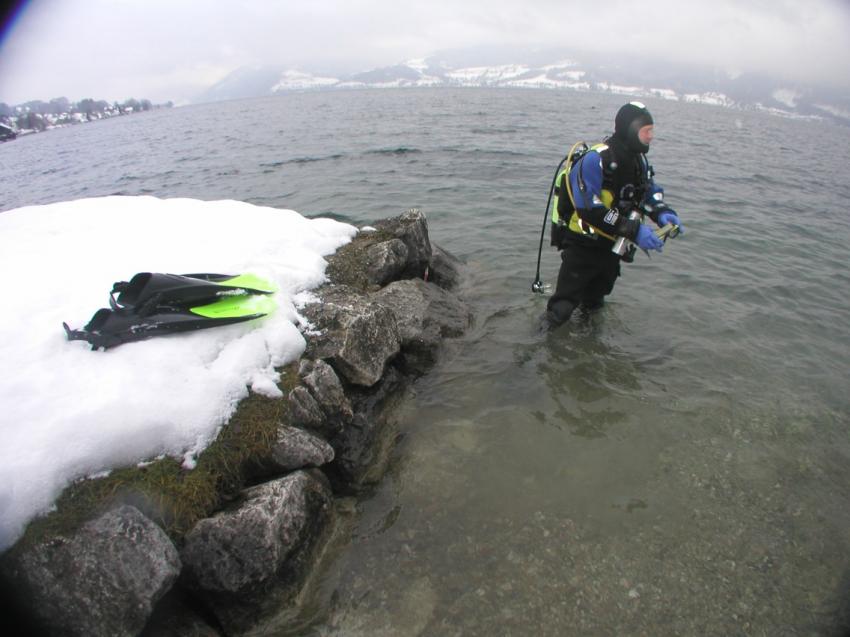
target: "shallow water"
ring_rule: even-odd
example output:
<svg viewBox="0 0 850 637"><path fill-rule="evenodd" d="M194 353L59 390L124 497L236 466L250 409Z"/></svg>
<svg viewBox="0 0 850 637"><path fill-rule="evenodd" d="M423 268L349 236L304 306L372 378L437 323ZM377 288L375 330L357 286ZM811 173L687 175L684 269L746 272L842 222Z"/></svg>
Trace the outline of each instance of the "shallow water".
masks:
<svg viewBox="0 0 850 637"><path fill-rule="evenodd" d="M0 209L103 194L234 198L314 215L330 214L361 224L418 206L427 214L433 240L468 263L463 293L476 311L476 324L465 337L449 344L438 368L417 383L399 418L400 437L386 479L358 505L351 532L328 569L302 635L648 634L755 635L837 634L850 620L850 430L847 380L850 364L847 263L850 130L833 124L661 101L648 102L658 126L650 158L687 231L650 260L640 253L624 272L605 308L544 337L534 331L546 297L531 294L543 209L555 166L575 140L598 141L607 131L622 97L564 92L494 90L408 90L312 93L161 111L57 130L0 145ZM543 280L554 284L558 255L544 246Z"/></svg>

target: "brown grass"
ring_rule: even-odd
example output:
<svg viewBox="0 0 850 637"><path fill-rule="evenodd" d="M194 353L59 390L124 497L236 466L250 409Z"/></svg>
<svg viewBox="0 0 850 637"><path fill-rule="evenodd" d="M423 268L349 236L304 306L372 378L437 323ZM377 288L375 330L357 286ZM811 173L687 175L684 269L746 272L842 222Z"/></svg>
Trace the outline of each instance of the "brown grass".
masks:
<svg viewBox="0 0 850 637"><path fill-rule="evenodd" d="M271 399L254 394L239 403L236 412L228 424L223 427L215 441L200 454L195 469L187 470L181 466L182 459L167 457L155 460L146 465L115 469L106 477L79 481L66 488L57 501L55 510L29 524L23 536L11 550L18 551L57 536L72 533L87 521L118 504L132 504L161 526L178 545L198 520L207 517L233 497L245 486L250 476L249 467L268 455L276 438L279 425L287 420L287 402L285 398ZM297 362L283 369L279 386L285 395L298 383Z"/></svg>

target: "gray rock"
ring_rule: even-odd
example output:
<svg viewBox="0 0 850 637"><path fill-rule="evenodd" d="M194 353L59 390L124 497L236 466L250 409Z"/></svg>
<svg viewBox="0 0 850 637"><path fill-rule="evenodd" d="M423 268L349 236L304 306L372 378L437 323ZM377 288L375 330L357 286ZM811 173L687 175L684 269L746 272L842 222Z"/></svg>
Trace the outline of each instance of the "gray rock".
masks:
<svg viewBox="0 0 850 637"><path fill-rule="evenodd" d="M402 343L417 336L428 326L433 325L437 327L442 337L456 337L462 335L471 324L472 314L468 306L456 296L437 286L417 279L393 282L381 290L371 295L372 300L390 309L396 318Z"/></svg>
<svg viewBox="0 0 850 637"><path fill-rule="evenodd" d="M281 473L289 472L306 467L319 467L332 461L334 457L334 452L331 446L325 441L301 429L286 425L281 425L278 431L277 439L273 447L271 460L275 469Z"/></svg>
<svg viewBox="0 0 850 637"><path fill-rule="evenodd" d="M432 367L435 362L443 338L461 336L471 323L472 313L468 306L456 296L437 286L417 279L394 282L371 296L374 301L390 310L396 318L406 370L412 373L422 373Z"/></svg>
<svg viewBox="0 0 850 637"><path fill-rule="evenodd" d="M215 620L201 614L195 604L191 603L185 591L181 590L179 586L175 586L169 594L158 604L154 614L139 637L225 637L221 632L211 625Z"/></svg>
<svg viewBox="0 0 850 637"><path fill-rule="evenodd" d="M409 374L416 376L422 375L435 366L438 361L440 351L443 345L443 340L440 335L439 328L435 325L429 325L424 327L422 331L411 337L404 342L402 353L400 357L400 365L402 370Z"/></svg>
<svg viewBox="0 0 850 637"><path fill-rule="evenodd" d="M432 248L430 243L426 217L417 209L411 209L397 217L376 222L375 227L390 234L404 243L408 251L407 264L401 275L406 278L422 278L431 260Z"/></svg>
<svg viewBox="0 0 850 637"><path fill-rule="evenodd" d="M100 636L137 635L144 627L156 603L171 587L179 575L181 566L177 550L166 534L133 506L121 506L89 522L70 537L58 537L45 544L38 545L11 559L12 579L23 586L34 615L50 634L93 637Z"/></svg>
<svg viewBox="0 0 850 637"><path fill-rule="evenodd" d="M400 238L371 245L366 251L366 276L371 283L381 286L399 278L406 268L409 254L408 248Z"/></svg>
<svg viewBox="0 0 850 637"><path fill-rule="evenodd" d="M269 480L290 473L299 469L320 467L332 461L334 457L334 450L325 440L303 429L281 423L278 427L276 439L269 452L261 457L255 457L246 466L250 479L254 482Z"/></svg>
<svg viewBox="0 0 850 637"><path fill-rule="evenodd" d="M319 405L305 386L298 386L291 391L288 396L289 414L292 424L299 427L313 430L332 435L338 431L340 427L335 427L327 421Z"/></svg>
<svg viewBox="0 0 850 637"><path fill-rule="evenodd" d="M443 289L451 291L456 290L460 283L462 263L459 259L439 246L433 244L433 251L429 269L429 273L427 280L434 283Z"/></svg>
<svg viewBox="0 0 850 637"><path fill-rule="evenodd" d="M355 388L350 392L355 414L353 422L331 441L335 452L335 460L324 468L333 482L335 493L357 494L363 487L377 483L385 473L398 430L396 412L400 401L404 399L409 382L408 378L393 367L389 367L381 381L370 388Z"/></svg>
<svg viewBox="0 0 850 637"><path fill-rule="evenodd" d="M313 471L299 471L283 478L245 490L236 505L209 518L199 521L187 536L182 553L186 583L217 617L228 634L242 634L278 615L292 604L307 576L316 547L320 546L333 520L333 504L329 485L321 474Z"/></svg>
<svg viewBox="0 0 850 637"><path fill-rule="evenodd" d="M318 335L310 337L306 354L311 358L329 360L333 366L348 382L363 386L371 386L380 379L388 361L398 354L400 347L398 331L394 314L382 305L371 303L369 298L346 286L331 286L322 287L318 292L321 302L307 305L301 310L319 331Z"/></svg>
<svg viewBox="0 0 850 637"><path fill-rule="evenodd" d="M339 427L351 422L353 415L351 405L345 394L342 384L333 368L325 362L321 360L314 361L302 360L299 372L302 379L327 419Z"/></svg>

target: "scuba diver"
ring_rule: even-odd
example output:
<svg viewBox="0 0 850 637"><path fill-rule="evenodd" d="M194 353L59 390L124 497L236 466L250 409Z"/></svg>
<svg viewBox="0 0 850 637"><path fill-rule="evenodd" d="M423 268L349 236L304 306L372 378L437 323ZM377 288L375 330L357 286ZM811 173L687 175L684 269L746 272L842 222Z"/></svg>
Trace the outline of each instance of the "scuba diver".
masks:
<svg viewBox="0 0 850 637"><path fill-rule="evenodd" d="M620 261L631 262L637 246L649 254L650 250L662 251L663 239L683 231L678 214L663 202L663 189L653 182L653 170L645 157L654 136L653 119L646 106L638 102L631 102L621 107L616 115L614 134L590 149L586 146L567 157L566 168L556 175L552 216L552 244L560 250L562 259L555 292L548 301L546 311L541 319L541 330L551 330L565 323L577 306L591 311L602 306L606 295L610 294L620 273ZM643 222L646 216L667 232L659 232Z"/></svg>

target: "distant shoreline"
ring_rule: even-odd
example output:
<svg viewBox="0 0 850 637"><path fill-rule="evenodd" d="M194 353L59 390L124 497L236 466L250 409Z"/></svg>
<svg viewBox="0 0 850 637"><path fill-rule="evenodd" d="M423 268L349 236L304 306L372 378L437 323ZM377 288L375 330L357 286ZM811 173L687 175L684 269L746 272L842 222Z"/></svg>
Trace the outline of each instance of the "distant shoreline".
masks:
<svg viewBox="0 0 850 637"><path fill-rule="evenodd" d="M48 102L36 100L13 106L0 102L0 141L10 141L18 137L63 127L163 108L172 108L174 103L154 104L148 99L139 100L132 98L122 103L115 102L111 104L104 100L86 99L73 103L64 98L55 98Z"/></svg>

